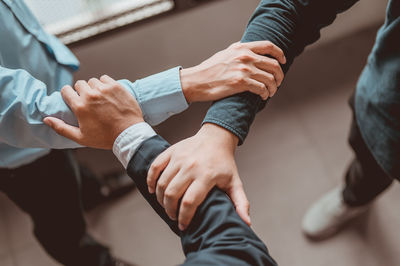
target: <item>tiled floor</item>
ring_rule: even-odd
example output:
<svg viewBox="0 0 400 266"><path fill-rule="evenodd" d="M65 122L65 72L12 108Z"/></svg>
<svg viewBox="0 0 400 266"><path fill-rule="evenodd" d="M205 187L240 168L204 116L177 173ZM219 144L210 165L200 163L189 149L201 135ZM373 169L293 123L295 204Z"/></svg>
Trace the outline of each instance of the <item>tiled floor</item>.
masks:
<svg viewBox="0 0 400 266"><path fill-rule="evenodd" d="M310 242L302 236L300 229L302 216L310 204L325 192L339 184L346 165L352 156L346 140L351 114L346 102L353 89L374 38L375 27L345 38L334 43L325 44L308 51L297 60L280 91L267 108L258 115L247 140L237 151L237 162L251 205L253 228L267 244L273 256L281 265L340 266L400 266L400 210L397 205L400 200L400 187L397 183L377 201L372 210L332 239L318 243ZM138 193L133 192L125 197L101 207L88 214L88 223L91 231L98 239L111 246L115 254L127 260L131 260L139 265L175 265L183 260L179 241L152 211ZM31 234L31 224L28 217L19 210L4 195L0 193L0 266L49 266L58 264L47 257ZM208 104L195 104L184 114L174 117L157 128L159 133L171 142L175 142L194 133L198 128L202 117L207 108ZM200 20L205 13L212 17L215 11L211 5L197 11L147 27L139 28L132 31L142 43L153 42L145 38L153 33L180 23L189 16L196 22L192 27L200 27ZM172 32L172 36L154 37L156 43L167 46L166 56L160 59L164 67L176 60L175 64L182 60L188 65L193 64L212 50L212 44L208 44L189 61L187 48L178 50L169 59L173 39L182 35ZM79 159L100 172L120 167L111 153L86 149L78 152ZM85 47L75 47L75 51L84 65L80 77L97 74L99 64ZM236 39L240 30L230 28L214 38L211 43L222 45ZM150 60L145 60L143 53L138 53L146 73L158 55L148 55ZM228 5L229 10L236 18L237 27L249 14L242 15L233 7ZM107 64L102 72L115 71L117 67L127 69L130 63L123 61L121 66Z"/></svg>

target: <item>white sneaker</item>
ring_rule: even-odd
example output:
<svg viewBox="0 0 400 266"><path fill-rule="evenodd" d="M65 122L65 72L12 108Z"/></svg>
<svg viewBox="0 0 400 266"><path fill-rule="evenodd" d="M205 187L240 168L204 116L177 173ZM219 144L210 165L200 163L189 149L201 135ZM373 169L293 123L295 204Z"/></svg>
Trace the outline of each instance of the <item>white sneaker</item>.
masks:
<svg viewBox="0 0 400 266"><path fill-rule="evenodd" d="M331 236L338 232L342 227L346 223L365 212L372 205L370 204L360 207L351 207L345 204L343 200L341 187L337 187L330 192L326 194L319 200L312 205L306 213L303 219L302 228L304 234L308 237L314 239L323 239Z"/></svg>

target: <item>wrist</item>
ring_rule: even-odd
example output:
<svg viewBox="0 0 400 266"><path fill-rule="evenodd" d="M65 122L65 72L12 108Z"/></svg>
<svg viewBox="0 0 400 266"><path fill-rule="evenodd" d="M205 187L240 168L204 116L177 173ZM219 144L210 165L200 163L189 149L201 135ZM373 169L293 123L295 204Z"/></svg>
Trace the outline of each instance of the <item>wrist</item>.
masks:
<svg viewBox="0 0 400 266"><path fill-rule="evenodd" d="M121 121L122 122L118 124L116 123L112 128L111 126L112 134L111 132L113 143L114 143L119 136L126 130L129 128L130 128L139 124L146 124L143 118L139 117L134 119Z"/></svg>
<svg viewBox="0 0 400 266"><path fill-rule="evenodd" d="M182 69L180 71L180 76L182 91L185 97L187 102L190 103L197 101L202 96L200 95L204 90L204 83L200 81L200 77L201 75L200 70L196 67L190 67L192 68L188 68Z"/></svg>
<svg viewBox="0 0 400 266"><path fill-rule="evenodd" d="M233 153L235 151L239 141L239 138L234 134L228 130L218 125L210 123L205 123L201 128L197 134L198 134L207 138L207 139L215 141L230 149L231 149Z"/></svg>

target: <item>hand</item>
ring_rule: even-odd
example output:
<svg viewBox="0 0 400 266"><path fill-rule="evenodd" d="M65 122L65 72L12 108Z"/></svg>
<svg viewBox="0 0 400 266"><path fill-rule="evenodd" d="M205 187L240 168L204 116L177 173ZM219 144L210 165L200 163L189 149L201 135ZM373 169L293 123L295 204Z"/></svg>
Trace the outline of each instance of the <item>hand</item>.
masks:
<svg viewBox="0 0 400 266"><path fill-rule="evenodd" d="M121 85L110 77L103 75L100 80L93 78L86 82L81 80L76 82L75 86L75 90L70 86L64 86L61 91L64 100L76 116L79 124L79 128L67 124L63 121L59 119L51 117L45 117L44 122L59 134L76 142L82 145L95 148L108 149L112 149L113 143L120 133L130 126L143 121L142 112L135 98Z"/></svg>
<svg viewBox="0 0 400 266"><path fill-rule="evenodd" d="M234 152L238 143L238 138L230 132L223 128L213 124L205 124L195 136L184 140L172 146L157 157L150 167L147 178L148 189L150 193L156 192L158 202L164 207L166 212L171 219L176 220L179 199L181 199L179 210L178 221L180 230L186 229L193 217L197 208L203 201L211 189L216 186L226 192L233 202L240 217L250 226L249 207L249 203L245 194L242 183L239 176L234 157Z"/></svg>
<svg viewBox="0 0 400 266"><path fill-rule="evenodd" d="M265 100L269 97L273 97L283 80L284 75L279 63L284 64L286 60L282 50L271 42L267 41L258 41L247 43L235 43L224 50L216 54L199 65L191 68L181 70L181 83L183 92L188 102L205 101L210 101L215 100L246 91L249 91L261 96ZM266 57L263 55L271 55L273 58Z"/></svg>

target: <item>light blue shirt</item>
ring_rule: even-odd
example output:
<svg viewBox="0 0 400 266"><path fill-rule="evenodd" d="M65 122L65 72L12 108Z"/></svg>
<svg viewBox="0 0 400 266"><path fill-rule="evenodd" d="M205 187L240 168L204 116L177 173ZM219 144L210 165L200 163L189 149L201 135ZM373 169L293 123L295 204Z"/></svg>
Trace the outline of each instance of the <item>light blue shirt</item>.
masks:
<svg viewBox="0 0 400 266"><path fill-rule="evenodd" d="M29 163L46 154L53 148L60 149L81 147L76 143L60 136L54 132L41 121L47 116L52 116L60 118L72 125L77 125L77 120L61 97L60 90L65 84L72 84L73 79L72 74L79 68L79 62L69 49L62 44L59 40L45 32L22 0L0 0L0 163L0 168L14 168ZM179 72L180 67L177 67L166 71L137 81L133 83L127 80L120 81L137 99L142 109L145 121L153 125L160 123L172 115L185 110L188 106L181 87Z"/></svg>

